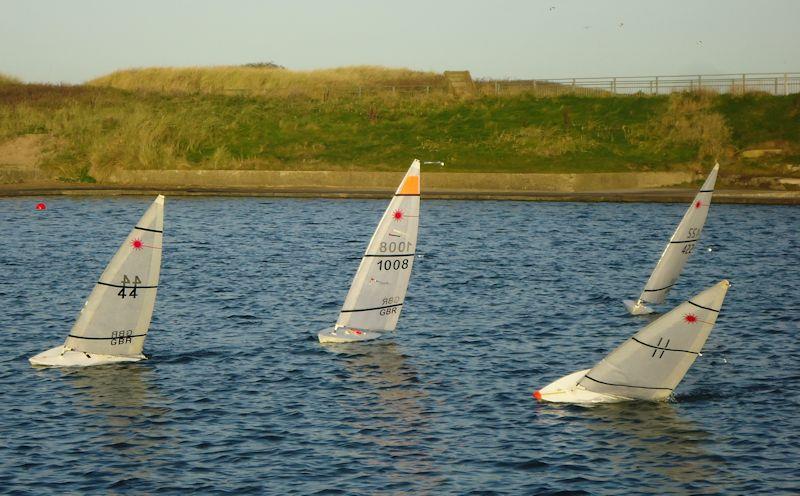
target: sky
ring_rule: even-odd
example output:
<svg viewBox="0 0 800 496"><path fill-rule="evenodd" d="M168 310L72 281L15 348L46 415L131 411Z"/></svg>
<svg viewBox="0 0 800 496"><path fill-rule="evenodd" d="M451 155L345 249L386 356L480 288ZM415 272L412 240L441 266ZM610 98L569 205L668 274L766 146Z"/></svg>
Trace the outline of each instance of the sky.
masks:
<svg viewBox="0 0 800 496"><path fill-rule="evenodd" d="M137 67L230 65L272 61L291 69L304 70L355 65L375 65L435 71L470 70L474 78L511 79L666 75L800 71L800 0L573 0L569 1L465 0L298 0L286 1L264 0L0 0L0 72L29 82L78 83L121 69Z"/></svg>

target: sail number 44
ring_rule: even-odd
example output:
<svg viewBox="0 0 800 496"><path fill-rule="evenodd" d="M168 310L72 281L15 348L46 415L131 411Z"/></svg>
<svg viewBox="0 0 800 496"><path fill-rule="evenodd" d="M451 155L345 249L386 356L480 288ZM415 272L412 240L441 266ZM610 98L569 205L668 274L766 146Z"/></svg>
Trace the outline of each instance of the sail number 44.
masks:
<svg viewBox="0 0 800 496"><path fill-rule="evenodd" d="M124 299L127 296L135 298L137 297L137 285L141 284L141 279L137 274L132 282L128 276L129 275L123 275L122 286L120 290L117 295ZM130 282L134 283L132 287L128 287L127 285L132 283ZM126 294L126 290L130 290L130 292Z"/></svg>

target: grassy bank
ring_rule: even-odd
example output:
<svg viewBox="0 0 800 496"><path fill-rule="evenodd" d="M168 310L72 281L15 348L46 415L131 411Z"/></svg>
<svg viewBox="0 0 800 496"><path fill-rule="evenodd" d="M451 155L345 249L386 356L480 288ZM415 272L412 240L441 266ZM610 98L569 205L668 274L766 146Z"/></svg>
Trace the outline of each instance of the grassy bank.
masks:
<svg viewBox="0 0 800 496"><path fill-rule="evenodd" d="M325 98L333 93L337 94L357 92L359 87L365 92L368 88L374 93L387 93L412 87L428 87L443 90L447 88L447 83L443 75L437 73L371 66L356 66L305 71L298 71L267 64L254 66L185 67L179 68L160 67L123 70L89 81L87 85L128 90L167 93L240 94L266 96L272 98Z"/></svg>
<svg viewBox="0 0 800 496"><path fill-rule="evenodd" d="M0 85L13 84L21 84L21 81L16 78L13 77L2 73L0 73Z"/></svg>
<svg viewBox="0 0 800 496"><path fill-rule="evenodd" d="M800 175L783 164L800 164L800 95L781 97L756 94L733 96L698 93L656 97L581 97L535 98L529 95L460 99L444 94L395 97L384 95L324 99L302 94L282 94L272 97L249 97L211 93L169 92L118 89L95 81L92 85L53 86L10 83L0 85L0 144L31 134L41 134L42 168L53 177L89 181L93 172L111 168L152 169L334 170L338 169L403 170L412 157L444 161L451 172L578 172L653 171L692 167L705 171L716 158L725 165L724 175ZM782 154L754 159L742 158L741 151L753 148L780 148ZM146 72L137 75L147 81ZM403 80L402 73L391 76Z"/></svg>

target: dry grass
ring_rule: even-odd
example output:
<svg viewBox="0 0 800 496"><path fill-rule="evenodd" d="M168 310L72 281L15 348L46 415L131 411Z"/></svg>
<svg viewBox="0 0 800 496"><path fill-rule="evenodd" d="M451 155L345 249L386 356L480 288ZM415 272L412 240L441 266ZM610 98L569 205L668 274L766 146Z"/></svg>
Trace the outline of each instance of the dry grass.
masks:
<svg viewBox="0 0 800 496"><path fill-rule="evenodd" d="M718 160L732 155L731 140L731 132L723 115L715 110L716 93L703 91L674 93L669 96L667 108L664 113L651 120L643 126L633 129L629 137L643 147L661 150L671 147L689 146L697 149L696 159L702 160L711 159Z"/></svg>
<svg viewBox="0 0 800 496"><path fill-rule="evenodd" d="M11 84L21 84L21 80L12 76L7 75L3 73L0 73L0 85Z"/></svg>
<svg viewBox="0 0 800 496"><path fill-rule="evenodd" d="M498 144L506 143L517 153L521 155L529 154L544 157L555 157L578 152L587 152L598 144L584 134L574 134L555 127L527 126L515 130L502 132L497 138Z"/></svg>
<svg viewBox="0 0 800 496"><path fill-rule="evenodd" d="M331 91L344 89L354 92L358 91L358 87L386 87L388 92L393 87L426 86L445 87L446 83L442 74L372 66L357 66L307 71L296 71L280 68L232 66L177 68L170 67L121 70L88 82L88 85L110 87L133 91L144 91L177 93L233 94L257 95L275 97L305 97L324 98Z"/></svg>

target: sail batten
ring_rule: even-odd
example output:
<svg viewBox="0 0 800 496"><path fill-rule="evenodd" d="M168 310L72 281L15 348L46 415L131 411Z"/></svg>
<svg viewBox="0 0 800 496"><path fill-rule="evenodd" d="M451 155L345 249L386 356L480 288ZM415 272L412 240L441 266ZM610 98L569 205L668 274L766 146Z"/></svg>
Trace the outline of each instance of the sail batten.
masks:
<svg viewBox="0 0 800 496"><path fill-rule="evenodd" d="M658 304L663 303L671 289L675 284L687 261L700 239L709 209L720 164L716 164L685 213L662 253L646 284L639 297L639 302Z"/></svg>
<svg viewBox="0 0 800 496"><path fill-rule="evenodd" d="M395 329L403 306L415 257L419 219L420 189L420 162L415 160L405 175L383 215L365 251L352 282L336 324L335 328L348 327L376 331L390 331Z"/></svg>

